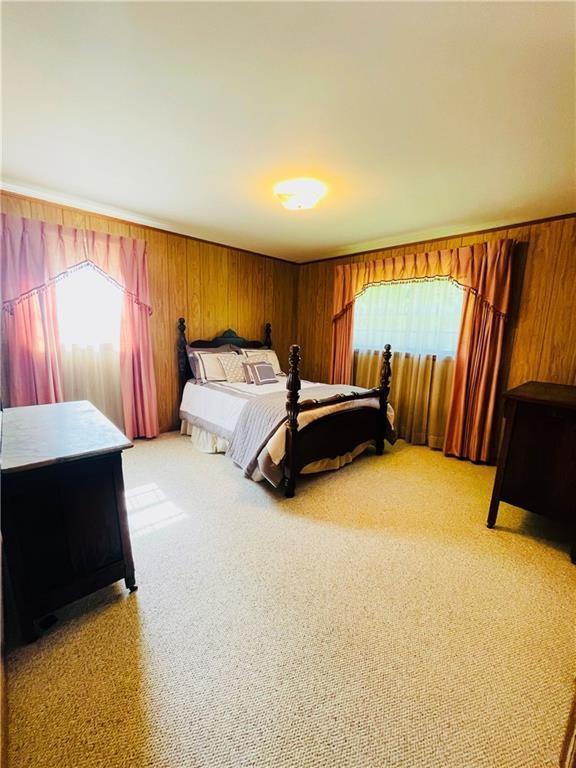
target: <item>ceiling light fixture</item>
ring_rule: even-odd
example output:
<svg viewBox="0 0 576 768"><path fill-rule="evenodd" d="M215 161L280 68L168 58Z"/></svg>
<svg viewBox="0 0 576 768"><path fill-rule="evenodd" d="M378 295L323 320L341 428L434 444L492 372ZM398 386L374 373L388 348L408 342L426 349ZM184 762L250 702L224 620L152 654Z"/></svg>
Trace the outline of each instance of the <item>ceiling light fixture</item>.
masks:
<svg viewBox="0 0 576 768"><path fill-rule="evenodd" d="M302 177L281 181L274 185L273 191L275 195L286 209L293 210L300 210L313 208L327 193L327 185L323 182L314 178Z"/></svg>

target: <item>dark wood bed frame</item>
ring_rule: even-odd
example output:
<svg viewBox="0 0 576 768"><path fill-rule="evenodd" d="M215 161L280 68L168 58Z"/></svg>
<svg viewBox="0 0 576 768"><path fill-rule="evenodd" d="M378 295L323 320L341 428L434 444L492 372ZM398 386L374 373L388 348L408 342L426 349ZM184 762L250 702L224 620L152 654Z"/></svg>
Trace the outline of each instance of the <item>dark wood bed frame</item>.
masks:
<svg viewBox="0 0 576 768"><path fill-rule="evenodd" d="M387 418L387 408L391 375L391 347L387 343L384 348L380 386L360 393L342 394L319 400L311 399L300 401L300 346L294 344L290 346L288 375L286 381L287 397L286 404L287 420L285 457L283 467L285 496L291 497L295 496L296 481L303 467L310 463L325 459L332 459L350 452L359 444L374 440L377 455L383 455ZM212 340L197 340L187 343L185 319L179 317L177 343L180 389L181 396L186 382L192 376L186 349L187 345L198 348L207 348L230 344L249 349L272 348L271 323L265 325L264 341L249 341L239 336L231 328ZM298 417L301 413L332 405L375 397L379 398L380 408L363 407L335 412L314 421L298 431Z"/></svg>

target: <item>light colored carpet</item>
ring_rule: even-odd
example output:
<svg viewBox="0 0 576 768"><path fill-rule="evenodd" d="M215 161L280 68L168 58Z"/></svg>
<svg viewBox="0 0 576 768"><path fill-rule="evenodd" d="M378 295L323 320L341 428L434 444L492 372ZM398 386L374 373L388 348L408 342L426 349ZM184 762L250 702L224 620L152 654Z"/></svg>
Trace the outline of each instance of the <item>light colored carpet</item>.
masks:
<svg viewBox="0 0 576 768"><path fill-rule="evenodd" d="M549 523L504 505L496 531L484 528L494 471L400 442L383 457L367 456L340 472L303 481L297 498L286 501L264 485L245 480L226 457L198 454L185 438L172 434L134 447L124 458L139 592L128 597L119 584L59 613L62 620L33 645L14 651L9 659L10 768L337 768L412 767L433 768L544 768L556 766L572 692L575 643L576 572L558 530Z"/></svg>

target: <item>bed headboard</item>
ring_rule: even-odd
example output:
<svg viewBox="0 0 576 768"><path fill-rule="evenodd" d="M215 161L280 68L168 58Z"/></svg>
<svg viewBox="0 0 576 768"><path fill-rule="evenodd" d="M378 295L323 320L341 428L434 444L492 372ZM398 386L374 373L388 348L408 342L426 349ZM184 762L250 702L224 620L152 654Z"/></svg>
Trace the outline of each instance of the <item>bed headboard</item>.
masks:
<svg viewBox="0 0 576 768"><path fill-rule="evenodd" d="M185 383L192 375L186 349L187 345L198 348L211 348L221 346L227 344L232 344L241 348L249 349L272 348L271 327L271 323L266 323L264 327L264 342L256 340L248 340L238 335L234 329L228 329L218 336L210 340L199 339L191 341L187 341L186 336L186 326L185 319L182 317L178 319L178 337L177 342L178 364L180 391L182 393Z"/></svg>

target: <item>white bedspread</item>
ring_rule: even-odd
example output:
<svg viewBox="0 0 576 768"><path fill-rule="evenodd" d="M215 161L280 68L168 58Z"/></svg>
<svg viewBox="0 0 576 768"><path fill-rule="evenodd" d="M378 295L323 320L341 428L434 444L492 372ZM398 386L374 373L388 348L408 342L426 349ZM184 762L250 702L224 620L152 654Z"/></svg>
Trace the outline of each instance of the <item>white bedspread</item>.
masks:
<svg viewBox="0 0 576 768"><path fill-rule="evenodd" d="M180 411L187 412L215 425L228 432L232 433L236 425L238 418L247 398L285 390L286 386L286 377L280 377L278 382L270 384L258 385L242 383L216 382L211 382L211 386L204 386L191 380L187 382L184 389ZM302 389L315 386L312 382L302 381Z"/></svg>

